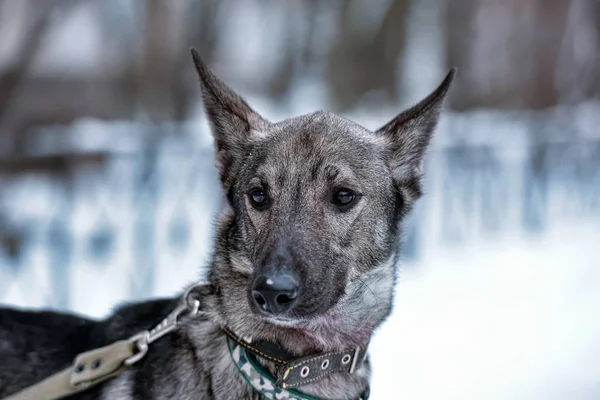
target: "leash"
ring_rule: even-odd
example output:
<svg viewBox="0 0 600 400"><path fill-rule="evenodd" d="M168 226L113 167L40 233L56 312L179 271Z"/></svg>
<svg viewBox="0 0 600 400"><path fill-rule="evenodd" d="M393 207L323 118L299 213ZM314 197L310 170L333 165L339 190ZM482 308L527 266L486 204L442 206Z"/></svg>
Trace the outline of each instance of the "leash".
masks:
<svg viewBox="0 0 600 400"><path fill-rule="evenodd" d="M190 287L183 296L181 304L156 326L151 330L142 331L125 340L117 341L107 346L91 350L77 355L73 364L69 367L2 400L55 400L84 391L117 375L141 360L147 354L150 344L174 330L183 316L191 317L200 314L200 301L193 292L198 289L207 287L209 283L203 282Z"/></svg>
<svg viewBox="0 0 600 400"><path fill-rule="evenodd" d="M152 329L139 332L128 339L115 342L107 346L80 353L71 366L2 400L56 400L82 392L114 377L135 364L145 357L152 343L171 332L176 328L183 317L192 317L203 313L200 299L196 290L205 289L204 295L208 294L209 283L201 282L188 288L176 309ZM365 359L368 346L360 346L340 352L323 353L304 357L296 358L275 344L264 342L248 343L226 328L221 328L227 337L227 344L232 360L240 373L249 384L265 398L285 398L291 400L320 400L319 398L301 393L294 388L318 380L334 372L345 372L352 373L361 366ZM253 359L254 355L279 364L277 376L273 377ZM369 386L361 396L358 400L366 400L369 396Z"/></svg>

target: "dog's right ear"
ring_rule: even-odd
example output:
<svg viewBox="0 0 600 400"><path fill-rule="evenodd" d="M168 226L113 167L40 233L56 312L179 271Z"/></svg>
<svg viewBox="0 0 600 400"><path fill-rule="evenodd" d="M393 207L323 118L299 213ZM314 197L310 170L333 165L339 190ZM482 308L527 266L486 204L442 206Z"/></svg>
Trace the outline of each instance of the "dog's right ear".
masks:
<svg viewBox="0 0 600 400"><path fill-rule="evenodd" d="M235 172L238 168L238 164L248 152L254 139L269 126L269 122L257 113L238 95L216 77L212 73L201 59L196 49L191 48L191 54L200 79L205 111L210 122L215 142L216 164L222 184L226 190L232 185Z"/></svg>

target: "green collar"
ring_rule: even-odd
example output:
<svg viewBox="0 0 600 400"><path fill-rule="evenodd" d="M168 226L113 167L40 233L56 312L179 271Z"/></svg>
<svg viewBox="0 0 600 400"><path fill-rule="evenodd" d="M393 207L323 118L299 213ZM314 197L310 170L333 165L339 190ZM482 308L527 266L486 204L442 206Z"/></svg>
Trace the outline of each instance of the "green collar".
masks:
<svg viewBox="0 0 600 400"><path fill-rule="evenodd" d="M320 400L322 399L296 391L295 387L315 381L334 372L354 372L362 363L366 354L366 347L358 347L350 351L326 354L289 360L283 360L268 355L245 342L226 329L223 330L227 335L228 348L233 362L240 373L251 386L264 397L268 399L309 400ZM255 361L253 355L257 355L266 359L279 363L282 367L275 378ZM369 392L368 387L359 400L368 400Z"/></svg>

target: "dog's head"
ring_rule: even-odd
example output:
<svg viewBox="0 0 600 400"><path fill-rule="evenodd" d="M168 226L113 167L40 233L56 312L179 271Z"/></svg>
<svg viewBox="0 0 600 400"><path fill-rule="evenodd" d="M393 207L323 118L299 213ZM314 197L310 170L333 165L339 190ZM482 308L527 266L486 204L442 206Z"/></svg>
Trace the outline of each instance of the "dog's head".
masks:
<svg viewBox="0 0 600 400"><path fill-rule="evenodd" d="M317 112L274 123L267 121L209 71L193 49L192 54L200 79L205 107L215 139L216 164L229 205L217 234L216 260L211 277L220 288L228 323L241 328L260 323L317 330L325 315L330 327L352 325L357 329L367 323L368 333L387 316L390 310L395 274L395 263L399 245L399 225L419 195L422 159L438 120L444 99L454 74L453 69L437 89L417 105L402 113L374 133L354 122L326 112Z"/></svg>

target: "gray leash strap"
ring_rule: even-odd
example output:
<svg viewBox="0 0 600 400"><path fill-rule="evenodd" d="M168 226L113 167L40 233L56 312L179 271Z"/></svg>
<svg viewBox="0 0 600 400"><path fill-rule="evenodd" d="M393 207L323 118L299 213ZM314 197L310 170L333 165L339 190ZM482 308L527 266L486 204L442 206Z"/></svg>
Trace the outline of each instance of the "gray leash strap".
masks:
<svg viewBox="0 0 600 400"><path fill-rule="evenodd" d="M84 391L117 375L142 359L147 354L150 344L174 330L183 316L191 317L200 314L200 300L192 295L193 290L208 285L208 283L199 283L189 288L183 296L181 304L162 321L150 331L146 330L139 333L126 340L117 341L107 346L91 350L77 355L71 366L2 400L55 400Z"/></svg>

